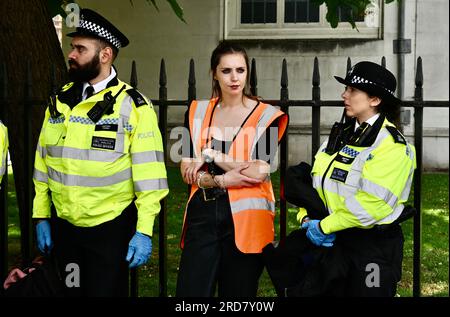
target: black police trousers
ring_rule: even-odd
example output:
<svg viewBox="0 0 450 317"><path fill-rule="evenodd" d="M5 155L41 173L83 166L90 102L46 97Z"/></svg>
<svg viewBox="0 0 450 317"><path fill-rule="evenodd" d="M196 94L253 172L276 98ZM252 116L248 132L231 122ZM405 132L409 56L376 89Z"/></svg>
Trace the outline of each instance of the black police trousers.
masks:
<svg viewBox="0 0 450 317"><path fill-rule="evenodd" d="M340 234L337 235L336 242L341 247L345 260L348 263L349 269L343 293L344 296L363 297L393 297L396 295L397 283L401 280L404 238L400 225L396 225L387 230L379 230L376 228L368 230L358 229L345 230Z"/></svg>
<svg viewBox="0 0 450 317"><path fill-rule="evenodd" d="M93 227L81 227L75 226L65 220L56 217L52 218L52 233L54 241L54 249L62 277L65 284L65 295L69 297L127 297L129 292L128 285L129 268L126 259L128 244L134 233L136 224L136 212L134 206L129 206L122 214L112 220Z"/></svg>
<svg viewBox="0 0 450 317"><path fill-rule="evenodd" d="M234 228L229 200L227 194L217 197L216 200L204 201L202 190L198 190L192 198L189 204L186 217L184 244L179 267L176 295L178 297L213 297L216 293L216 283L218 287L217 293L218 297L256 297L258 288L258 282L264 267L260 254L244 254L237 249L234 238Z"/></svg>

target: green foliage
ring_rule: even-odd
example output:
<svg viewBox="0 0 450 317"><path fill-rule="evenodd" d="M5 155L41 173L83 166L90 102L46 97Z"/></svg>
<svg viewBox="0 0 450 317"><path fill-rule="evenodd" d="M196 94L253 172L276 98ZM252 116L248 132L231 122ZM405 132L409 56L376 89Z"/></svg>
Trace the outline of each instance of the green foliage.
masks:
<svg viewBox="0 0 450 317"><path fill-rule="evenodd" d="M183 16L183 11L182 7L178 4L176 0L166 0L169 4L171 7L173 11L179 19L185 23L186 23ZM158 12L159 11L159 7L157 5L156 0L145 0L148 2L146 3L151 3L155 8ZM133 6L133 1L131 0L130 1L130 2Z"/></svg>
<svg viewBox="0 0 450 317"><path fill-rule="evenodd" d="M357 17L361 17L365 15L366 7L372 2L369 0L311 0L318 5L326 4L327 10L326 19L330 24L331 28L337 28L339 21L338 8L351 8L351 15L348 22L352 25L352 28L356 28L355 21ZM385 0L387 4L392 2L396 0Z"/></svg>
<svg viewBox="0 0 450 317"><path fill-rule="evenodd" d="M64 9L66 5L71 3L75 3L75 1L67 0L48 0L47 3L50 14L52 18L58 15L62 15L60 16L64 18L67 16L67 12Z"/></svg>
<svg viewBox="0 0 450 317"><path fill-rule="evenodd" d="M338 8L351 8L351 14L349 22L352 26L352 28L356 28L355 18L360 16L364 16L364 13L367 6L372 1L368 0L312 0L319 5L325 3L327 7L326 19L330 24L331 28L337 28L339 21L338 12Z"/></svg>
<svg viewBox="0 0 450 317"><path fill-rule="evenodd" d="M48 9L52 18L60 14L64 19L67 15L67 13L64 9L66 5L72 3L77 3L73 0L47 0ZM178 18L185 23L186 22L183 16L183 11L182 7L178 4L176 0L165 0L167 1ZM156 0L145 0L150 3L157 9L155 10L159 11ZM134 1L130 0L132 6Z"/></svg>

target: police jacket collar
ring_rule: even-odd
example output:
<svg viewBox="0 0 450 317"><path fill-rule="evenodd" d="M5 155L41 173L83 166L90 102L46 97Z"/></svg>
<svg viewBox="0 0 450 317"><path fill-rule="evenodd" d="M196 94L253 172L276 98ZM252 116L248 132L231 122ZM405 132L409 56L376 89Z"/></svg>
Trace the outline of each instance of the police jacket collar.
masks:
<svg viewBox="0 0 450 317"><path fill-rule="evenodd" d="M71 109L81 102L83 90L83 83L79 82L74 82L73 85L66 90L61 90L58 94L58 99L63 103L67 104ZM117 71L114 66L113 66L116 72L116 76L110 80L107 84L105 89L116 86L120 83L117 77Z"/></svg>
<svg viewBox="0 0 450 317"><path fill-rule="evenodd" d="M117 76L117 73L114 67L111 67L110 70L110 75L104 79L100 81L95 84L90 84L90 82L84 82L83 85L83 98L86 94L86 91L87 87L91 87L94 89L93 92L95 94L105 89L109 83L113 78Z"/></svg>
<svg viewBox="0 0 450 317"><path fill-rule="evenodd" d="M378 118L373 125L368 126L364 132L362 133L357 142L349 142L353 134L354 129L356 122L355 118L350 119L346 124L344 129L345 133L345 139L347 144L356 146L365 147L369 147L374 143L379 132L382 127L385 117L382 113Z"/></svg>

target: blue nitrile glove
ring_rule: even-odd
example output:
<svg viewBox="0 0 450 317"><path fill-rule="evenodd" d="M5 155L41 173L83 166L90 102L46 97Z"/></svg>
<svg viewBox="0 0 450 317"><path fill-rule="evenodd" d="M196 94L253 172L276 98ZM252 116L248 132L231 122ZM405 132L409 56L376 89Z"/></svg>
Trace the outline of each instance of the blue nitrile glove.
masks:
<svg viewBox="0 0 450 317"><path fill-rule="evenodd" d="M326 237L322 243L321 246L328 247L332 247L336 238L336 234L334 233L330 233L332 234L326 234Z"/></svg>
<svg viewBox="0 0 450 317"><path fill-rule="evenodd" d="M47 220L41 220L36 226L37 240L38 248L41 252L45 254L49 254L53 246L53 242L51 238L51 233L50 222Z"/></svg>
<svg viewBox="0 0 450 317"><path fill-rule="evenodd" d="M130 262L129 268L134 268L146 263L151 255L152 249L152 242L150 237L137 231L132 238L129 243L128 252L126 257L126 261Z"/></svg>
<svg viewBox="0 0 450 317"><path fill-rule="evenodd" d="M307 231L306 235L311 242L316 245L319 246L331 247L333 244L334 239L335 241L336 236L334 233L328 234L329 235L323 233L319 225L320 221L318 220L311 220L307 222L305 222L301 225L302 229L307 229Z"/></svg>

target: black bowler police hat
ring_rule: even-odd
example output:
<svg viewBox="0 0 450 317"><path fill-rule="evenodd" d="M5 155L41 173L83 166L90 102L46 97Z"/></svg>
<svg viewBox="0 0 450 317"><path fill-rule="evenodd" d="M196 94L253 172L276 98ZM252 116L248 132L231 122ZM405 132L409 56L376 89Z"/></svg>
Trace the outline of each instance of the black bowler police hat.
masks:
<svg viewBox="0 0 450 317"><path fill-rule="evenodd" d="M74 32L68 34L66 35L70 37L81 36L89 36L101 39L107 42L116 48L119 49L128 45L129 41L126 36L107 20L103 17L97 13L89 9L80 9L79 25Z"/></svg>
<svg viewBox="0 0 450 317"><path fill-rule="evenodd" d="M353 87L364 91L372 96L380 97L383 100L396 104L401 102L401 100L395 97L394 93L396 88L396 80L394 75L388 70L382 66L372 62L367 61L363 61L354 65L348 72L345 79L334 75L337 81L347 86Z"/></svg>

